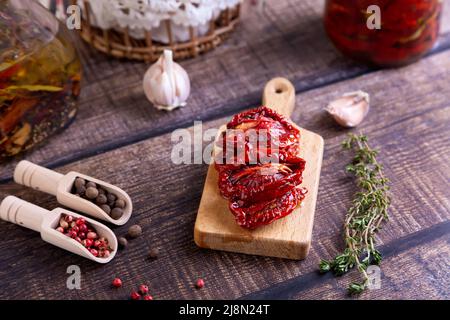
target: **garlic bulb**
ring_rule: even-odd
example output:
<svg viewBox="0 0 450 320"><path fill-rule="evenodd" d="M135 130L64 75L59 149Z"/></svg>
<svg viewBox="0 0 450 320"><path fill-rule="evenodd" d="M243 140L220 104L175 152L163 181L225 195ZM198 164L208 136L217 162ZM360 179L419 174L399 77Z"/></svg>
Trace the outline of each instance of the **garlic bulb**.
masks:
<svg viewBox="0 0 450 320"><path fill-rule="evenodd" d="M329 103L325 110L333 116L337 123L345 127L354 127L360 124L369 111L369 94L360 90L358 91L346 93L341 97Z"/></svg>
<svg viewBox="0 0 450 320"><path fill-rule="evenodd" d="M165 50L156 63L151 66L144 75L143 84L144 91L147 97L157 109L170 111L178 107L186 105L186 101L190 93L190 81L187 72L178 64L173 61L171 50Z"/></svg>

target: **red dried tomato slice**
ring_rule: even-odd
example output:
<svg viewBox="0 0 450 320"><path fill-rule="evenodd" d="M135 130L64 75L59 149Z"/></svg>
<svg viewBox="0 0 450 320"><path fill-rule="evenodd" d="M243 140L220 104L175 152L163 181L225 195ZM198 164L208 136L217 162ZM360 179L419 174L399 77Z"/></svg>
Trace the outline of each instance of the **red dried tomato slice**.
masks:
<svg viewBox="0 0 450 320"><path fill-rule="evenodd" d="M264 106L235 115L227 125L227 130L222 133L220 138L216 144L216 152L215 161L217 170L232 170L240 168L244 165L252 165L271 162L298 162L300 135L300 131L283 116Z"/></svg>
<svg viewBox="0 0 450 320"><path fill-rule="evenodd" d="M240 200L236 202L230 202L229 207L231 211L234 215L237 223L241 226L250 229L254 229L260 226L269 224L276 220L286 216L290 214L304 198L307 190L300 187L291 189L280 197L268 201L264 201L248 205L244 202Z"/></svg>
<svg viewBox="0 0 450 320"><path fill-rule="evenodd" d="M219 189L222 196L230 201L229 208L234 215L238 224L243 227L253 229L259 226L270 223L291 213L304 198L307 190L298 186L302 183L302 176L305 166L305 161L299 156L300 130L283 116L266 107L260 107L236 115L227 125L227 130L223 132L217 145L220 151L216 150L215 167L219 172Z"/></svg>
<svg viewBox="0 0 450 320"><path fill-rule="evenodd" d="M221 194L224 198L234 201L241 200L252 203L269 200L280 196L299 185L302 181L302 173L304 169L304 161L297 164L287 164L273 163L256 166L248 166L240 170L230 171L223 171L219 173L219 182Z"/></svg>
<svg viewBox="0 0 450 320"><path fill-rule="evenodd" d="M269 147L270 142L276 142L281 150L290 146L299 144L300 138L300 131L287 119L273 110L264 106L235 115L227 125L227 129L239 129L245 131L251 129L255 130L259 133L260 130L267 130L268 134L267 145Z"/></svg>

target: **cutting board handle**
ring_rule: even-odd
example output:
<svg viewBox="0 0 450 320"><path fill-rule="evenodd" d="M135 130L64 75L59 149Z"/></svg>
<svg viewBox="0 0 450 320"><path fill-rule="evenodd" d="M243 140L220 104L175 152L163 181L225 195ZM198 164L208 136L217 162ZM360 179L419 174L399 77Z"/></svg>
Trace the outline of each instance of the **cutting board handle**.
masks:
<svg viewBox="0 0 450 320"><path fill-rule="evenodd" d="M295 106L295 89L291 82L285 78L279 77L274 78L267 83L264 89L263 96L263 105L270 108L287 117L290 117L292 113Z"/></svg>

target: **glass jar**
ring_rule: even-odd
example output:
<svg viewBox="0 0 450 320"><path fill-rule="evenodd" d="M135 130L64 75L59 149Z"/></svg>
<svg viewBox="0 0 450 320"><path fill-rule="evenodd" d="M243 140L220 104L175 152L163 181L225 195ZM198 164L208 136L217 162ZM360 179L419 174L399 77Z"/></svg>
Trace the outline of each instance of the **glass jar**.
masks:
<svg viewBox="0 0 450 320"><path fill-rule="evenodd" d="M45 139L70 123L77 111L76 100L79 94L79 85L81 74L81 65L75 50L68 40L67 29L48 11L35 0L0 0L0 160L17 154L41 142Z"/></svg>
<svg viewBox="0 0 450 320"><path fill-rule="evenodd" d="M325 10L324 23L327 34L338 49L346 55L359 61L378 66L389 67L404 65L416 61L430 50L438 37L441 7L441 0L327 0ZM367 8L373 5L379 6L380 12L380 29L368 28L367 21L374 12Z"/></svg>

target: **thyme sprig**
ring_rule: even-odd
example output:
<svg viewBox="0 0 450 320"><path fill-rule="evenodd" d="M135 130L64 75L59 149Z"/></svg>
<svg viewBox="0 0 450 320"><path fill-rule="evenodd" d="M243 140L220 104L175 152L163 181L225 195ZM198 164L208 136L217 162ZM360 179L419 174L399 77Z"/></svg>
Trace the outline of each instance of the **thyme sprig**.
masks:
<svg viewBox="0 0 450 320"><path fill-rule="evenodd" d="M363 135L349 134L349 138L342 142L342 147L346 150L353 150L355 155L351 163L346 166L346 171L355 175L359 189L354 198L345 218L344 229L345 250L331 261L322 260L319 266L321 273L331 271L336 275L343 275L355 266L362 275L362 282L352 282L348 288L349 294L359 294L369 286L369 278L367 271L368 265L379 265L382 259L380 252L375 248L375 234L381 227L382 222L388 219L388 208L390 204L388 179L384 177L382 170L383 166L375 159L379 151L369 148L367 136Z"/></svg>

